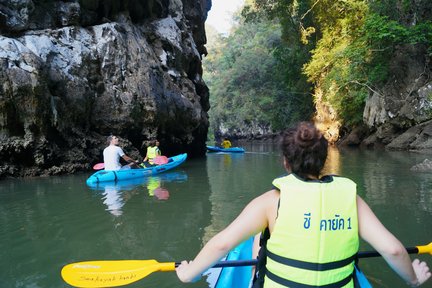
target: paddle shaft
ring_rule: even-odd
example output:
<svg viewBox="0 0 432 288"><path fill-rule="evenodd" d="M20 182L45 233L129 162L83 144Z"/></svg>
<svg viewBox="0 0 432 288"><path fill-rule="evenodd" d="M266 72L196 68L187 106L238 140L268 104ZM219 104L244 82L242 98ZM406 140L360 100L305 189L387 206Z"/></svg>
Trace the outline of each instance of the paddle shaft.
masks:
<svg viewBox="0 0 432 288"><path fill-rule="evenodd" d="M259 260L255 259L251 259L249 260L233 260L221 261L215 264L212 268L233 267L248 266L253 266L257 264ZM180 262L176 262L174 267L178 267L180 264Z"/></svg>
<svg viewBox="0 0 432 288"><path fill-rule="evenodd" d="M365 258L378 257L382 255L376 251L364 251L358 253L358 258ZM406 252L407 250L408 254L419 254L419 249L416 247L406 247Z"/></svg>
<svg viewBox="0 0 432 288"><path fill-rule="evenodd" d="M225 261L221 261L215 264L212 268L229 267L250 266L256 265L258 262L258 260L254 259L250 260L237 260ZM379 257L382 255L376 251L363 251L358 253L358 258L366 258ZM406 247L406 251L410 254L419 254L419 249L416 247ZM176 262L174 267L177 267L180 263Z"/></svg>

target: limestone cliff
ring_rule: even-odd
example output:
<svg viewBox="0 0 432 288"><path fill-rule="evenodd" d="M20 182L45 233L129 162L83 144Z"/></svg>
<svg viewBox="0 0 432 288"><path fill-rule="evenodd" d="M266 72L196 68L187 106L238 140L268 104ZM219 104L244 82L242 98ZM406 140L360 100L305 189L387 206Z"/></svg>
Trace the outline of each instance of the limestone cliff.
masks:
<svg viewBox="0 0 432 288"><path fill-rule="evenodd" d="M427 51L427 47L421 46L402 46L397 48L390 64L390 79L386 84L371 91L367 100L363 115L364 127L358 127L349 133L346 137L342 139L341 144L350 145L359 145L369 147L383 147L393 150L432 150L432 70L430 66L430 57Z"/></svg>
<svg viewBox="0 0 432 288"><path fill-rule="evenodd" d="M399 44L393 47L388 64L388 79L384 84L369 88L369 93L363 114L364 127L357 127L341 141L346 144L360 145L368 147L384 147L388 149L407 150L432 150L432 75L430 42L421 44ZM432 6L430 1L414 1L405 5L395 5L393 12L397 12L399 22L409 28L421 23L430 23Z"/></svg>
<svg viewBox="0 0 432 288"><path fill-rule="evenodd" d="M208 127L209 91L202 78L201 58L206 53L204 23L212 0L109 0L79 0L62 1L2 0L0 4L0 140L0 177L48 175L88 169L95 163L102 161L101 152L105 145L106 136L113 134L121 136L121 145L127 154L140 158L149 139L156 137L161 141L161 148L166 156L186 151L191 156L204 154Z"/></svg>

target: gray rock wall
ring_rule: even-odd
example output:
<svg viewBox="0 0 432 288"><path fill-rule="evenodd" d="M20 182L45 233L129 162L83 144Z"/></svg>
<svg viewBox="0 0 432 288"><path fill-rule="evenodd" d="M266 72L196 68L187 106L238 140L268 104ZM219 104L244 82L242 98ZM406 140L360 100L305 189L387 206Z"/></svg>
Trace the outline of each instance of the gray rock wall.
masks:
<svg viewBox="0 0 432 288"><path fill-rule="evenodd" d="M142 157L148 140L155 136L160 140L162 151L167 155L186 152L192 156L204 154L208 125L209 96L207 87L202 79L201 56L206 53L204 23L212 0L157 0L139 1L103 0L61 1L1 0L0 6L0 113L0 176L31 176L49 174L69 173L90 168L92 164L102 161L101 152L105 145L106 136L112 133L122 137L121 145L126 153L138 158Z"/></svg>
<svg viewBox="0 0 432 288"><path fill-rule="evenodd" d="M389 82L377 91L371 92L369 98L367 99L363 117L365 123L372 131L371 135L365 139L363 144L367 146L373 146L379 144L385 145L388 149L405 150L425 150L432 149L432 139L429 135L428 131L432 129L430 122L432 115L432 71L429 64L430 60L427 51L427 47L418 45L416 46L405 46L397 47L396 52L390 64L391 78Z"/></svg>

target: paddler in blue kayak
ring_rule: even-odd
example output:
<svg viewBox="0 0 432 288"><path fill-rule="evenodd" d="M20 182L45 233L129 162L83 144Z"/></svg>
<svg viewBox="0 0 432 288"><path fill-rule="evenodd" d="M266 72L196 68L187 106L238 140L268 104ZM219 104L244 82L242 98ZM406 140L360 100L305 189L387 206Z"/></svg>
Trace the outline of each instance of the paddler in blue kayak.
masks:
<svg viewBox="0 0 432 288"><path fill-rule="evenodd" d="M229 139L225 137L221 143L221 147L225 149L233 147L232 146L232 145Z"/></svg>
<svg viewBox="0 0 432 288"><path fill-rule="evenodd" d="M103 150L104 164L105 170L118 170L123 169L138 168L137 161L132 159L124 153L122 149L118 146L119 140L118 136L110 135L107 139L108 146ZM123 167L120 163L120 158L124 159L128 164Z"/></svg>
<svg viewBox="0 0 432 288"><path fill-rule="evenodd" d="M143 162L141 165L141 166L146 168L149 167L158 166L156 165L158 164L154 163L154 159L158 156L161 156L161 152L159 148L160 143L159 142L157 139L153 139L152 141L151 139L150 145L147 147L145 159L144 157Z"/></svg>
<svg viewBox="0 0 432 288"><path fill-rule="evenodd" d="M252 200L235 220L226 228L211 239L191 262L183 261L176 269L178 278L183 282L196 282L203 272L212 266L237 245L252 236L265 231L258 259L258 277L254 283L255 287L355 287L354 268L360 237L380 253L393 270L410 286L416 287L427 281L431 276L428 265L416 259L412 263L406 250L399 240L385 228L366 203L356 193L356 184L348 178L331 175L319 177L327 157L328 142L313 124L308 122L302 122L297 125L284 131L282 135L281 143L284 165L288 174L273 181L273 189Z"/></svg>

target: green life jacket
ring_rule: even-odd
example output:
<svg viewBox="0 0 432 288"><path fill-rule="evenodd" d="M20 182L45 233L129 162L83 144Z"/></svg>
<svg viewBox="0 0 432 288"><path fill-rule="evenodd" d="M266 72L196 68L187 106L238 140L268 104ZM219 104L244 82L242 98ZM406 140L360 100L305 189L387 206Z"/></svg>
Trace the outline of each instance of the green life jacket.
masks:
<svg viewBox="0 0 432 288"><path fill-rule="evenodd" d="M265 271L264 287L299 287L303 288L312 287L354 287L353 280L354 262L359 246L356 195L356 184L349 179L335 176L327 176L321 180L313 180L305 181L292 174L287 176L275 179L272 184L280 190L280 204L275 225L267 244L266 273Z"/></svg>

